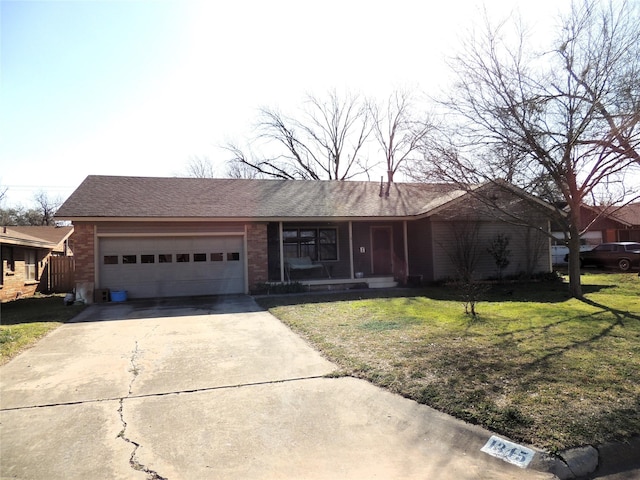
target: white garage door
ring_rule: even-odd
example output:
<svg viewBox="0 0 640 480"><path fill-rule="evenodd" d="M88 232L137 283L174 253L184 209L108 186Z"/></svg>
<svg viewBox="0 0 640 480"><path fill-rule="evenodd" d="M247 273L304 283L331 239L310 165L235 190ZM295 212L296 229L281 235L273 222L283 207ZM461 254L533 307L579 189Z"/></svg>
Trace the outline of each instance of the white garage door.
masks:
<svg viewBox="0 0 640 480"><path fill-rule="evenodd" d="M222 236L220 237L174 237L128 238L112 237L99 239L99 288L107 288L111 290L127 290L129 298L140 298L244 293L244 267L243 236Z"/></svg>

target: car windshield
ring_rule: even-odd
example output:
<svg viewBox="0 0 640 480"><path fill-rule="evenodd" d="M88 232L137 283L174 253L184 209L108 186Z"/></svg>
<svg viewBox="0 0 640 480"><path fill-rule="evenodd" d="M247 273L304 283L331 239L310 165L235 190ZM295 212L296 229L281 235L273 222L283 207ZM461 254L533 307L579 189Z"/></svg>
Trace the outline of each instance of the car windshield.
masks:
<svg viewBox="0 0 640 480"><path fill-rule="evenodd" d="M640 250L640 243L632 243L634 244L629 244L625 246L625 250L630 251L636 250Z"/></svg>

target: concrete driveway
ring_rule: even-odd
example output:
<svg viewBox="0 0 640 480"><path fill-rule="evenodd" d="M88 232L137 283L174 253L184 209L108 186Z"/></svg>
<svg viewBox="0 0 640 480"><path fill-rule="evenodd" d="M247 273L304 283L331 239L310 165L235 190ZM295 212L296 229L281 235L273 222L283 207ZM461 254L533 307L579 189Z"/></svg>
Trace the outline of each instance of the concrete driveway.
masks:
<svg viewBox="0 0 640 480"><path fill-rule="evenodd" d="M479 451L492 433L459 421L356 379L327 377L336 368L268 312L261 311L249 296L223 297L92 305L73 322L57 329L32 348L0 368L0 478L30 479L229 479L294 478L298 479L373 478L469 479L554 478L551 474L516 467Z"/></svg>

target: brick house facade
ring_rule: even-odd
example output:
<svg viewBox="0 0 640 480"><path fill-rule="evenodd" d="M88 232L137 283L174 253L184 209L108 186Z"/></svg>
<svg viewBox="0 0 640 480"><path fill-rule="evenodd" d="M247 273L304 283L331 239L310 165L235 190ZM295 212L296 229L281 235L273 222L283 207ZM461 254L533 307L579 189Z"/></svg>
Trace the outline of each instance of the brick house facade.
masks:
<svg viewBox="0 0 640 480"><path fill-rule="evenodd" d="M73 231L72 227L57 228L53 227L6 227L0 229L0 301L7 301L19 298L32 296L37 292L48 292L56 288L49 275L49 263L52 256L65 256L70 254L67 242Z"/></svg>
<svg viewBox="0 0 640 480"><path fill-rule="evenodd" d="M95 241L94 224L82 222L74 223L74 232L72 238L74 246L74 253L76 260L76 282L81 283L93 283L95 276Z"/></svg>
<svg viewBox="0 0 640 480"><path fill-rule="evenodd" d="M251 223L246 226L247 238L247 255L248 285L255 285L268 282L268 253L264 246L267 245L267 224L263 223Z"/></svg>

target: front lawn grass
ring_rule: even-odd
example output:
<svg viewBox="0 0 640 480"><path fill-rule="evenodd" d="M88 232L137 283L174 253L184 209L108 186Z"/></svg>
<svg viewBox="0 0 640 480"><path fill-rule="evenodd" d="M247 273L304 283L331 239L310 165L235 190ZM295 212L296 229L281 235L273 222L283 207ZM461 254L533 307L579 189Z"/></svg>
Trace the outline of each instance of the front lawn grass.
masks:
<svg viewBox="0 0 640 480"><path fill-rule="evenodd" d="M54 295L52 296L39 296L21 299L1 304L0 309L0 365L5 363L22 351L32 345L39 339L46 334L72 318L82 310L85 306L65 306L63 301L64 295Z"/></svg>
<svg viewBox="0 0 640 480"><path fill-rule="evenodd" d="M479 317L474 320L464 314L464 309L455 292L445 286L393 293L389 298L375 291L346 293L334 296L312 295L259 299L260 303L339 365L343 374L365 379L377 385L467 421L478 424L518 441L529 443L552 452L576 446L623 440L640 433L640 280L636 274L585 274L582 278L586 300L569 299L566 284L560 282L494 285L483 297L478 306Z"/></svg>

